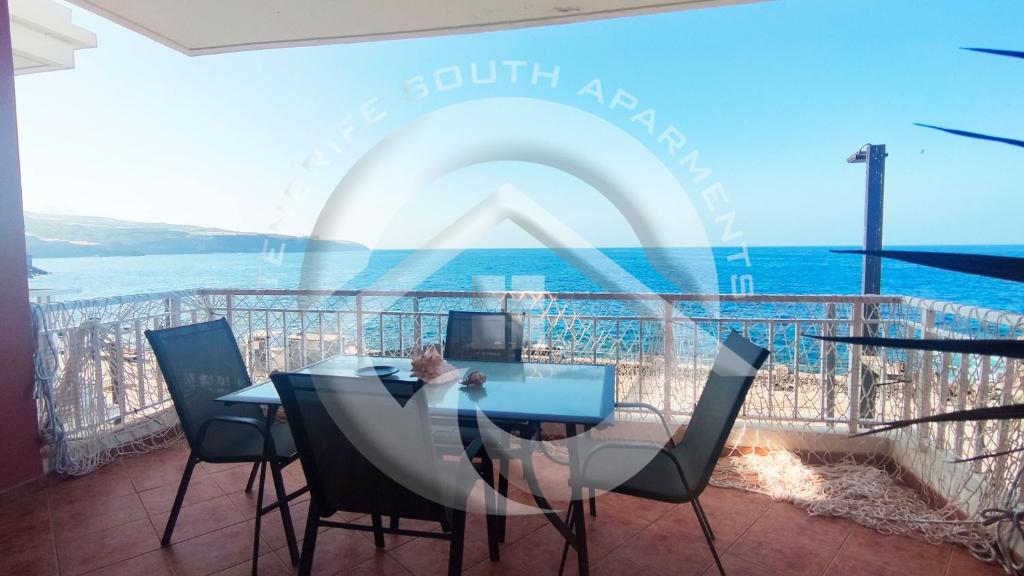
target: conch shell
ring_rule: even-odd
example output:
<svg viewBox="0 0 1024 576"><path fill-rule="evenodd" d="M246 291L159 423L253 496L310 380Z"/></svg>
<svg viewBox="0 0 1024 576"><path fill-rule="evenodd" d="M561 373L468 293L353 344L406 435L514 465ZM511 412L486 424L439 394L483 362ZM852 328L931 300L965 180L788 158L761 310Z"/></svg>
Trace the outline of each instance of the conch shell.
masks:
<svg viewBox="0 0 1024 576"><path fill-rule="evenodd" d="M424 382L432 384L437 383L445 383L450 382L458 378L459 374L458 369L445 361L439 352L433 347L429 347L420 354L412 358L411 362L412 366L412 374Z"/></svg>
<svg viewBox="0 0 1024 576"><path fill-rule="evenodd" d="M487 380L487 375L479 371L473 370L466 375L462 381L462 385L471 388L482 388Z"/></svg>

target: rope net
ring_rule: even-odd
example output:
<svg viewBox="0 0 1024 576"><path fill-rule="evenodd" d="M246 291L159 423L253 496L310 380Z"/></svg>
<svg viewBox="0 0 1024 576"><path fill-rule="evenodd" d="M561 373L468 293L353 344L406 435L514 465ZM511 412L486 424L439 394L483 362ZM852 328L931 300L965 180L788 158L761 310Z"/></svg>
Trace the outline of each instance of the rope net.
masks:
<svg viewBox="0 0 1024 576"><path fill-rule="evenodd" d="M833 464L809 464L792 452L781 450L764 454L752 453L723 459L717 468L711 482L715 486L748 490L766 495L775 500L790 502L814 515L848 518L884 534L919 535L934 544L948 542L964 546L981 559L992 561L992 536L979 521L961 519L958 510L953 505L935 506L901 481L899 472L857 461L848 456Z"/></svg>
<svg viewBox="0 0 1024 576"><path fill-rule="evenodd" d="M32 313L36 336L35 373L40 432L49 453L49 464L57 474L70 477L85 475L123 456L144 453L180 441L181 432L157 367L144 336L144 330L171 325L173 312L169 303L180 294L158 298L111 298L72 303L55 303L42 306L33 305Z"/></svg>

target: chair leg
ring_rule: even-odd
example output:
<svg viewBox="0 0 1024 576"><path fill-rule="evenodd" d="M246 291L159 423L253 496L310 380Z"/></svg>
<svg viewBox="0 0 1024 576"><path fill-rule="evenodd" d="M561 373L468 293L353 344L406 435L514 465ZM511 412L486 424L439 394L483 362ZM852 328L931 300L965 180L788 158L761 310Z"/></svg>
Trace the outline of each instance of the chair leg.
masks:
<svg viewBox="0 0 1024 576"><path fill-rule="evenodd" d="M396 515L391 515L389 523L389 529L394 530L398 530L400 527L400 517Z"/></svg>
<svg viewBox="0 0 1024 576"><path fill-rule="evenodd" d="M385 544L382 517L379 513L373 513L371 516L374 538L374 543L377 548L384 548Z"/></svg>
<svg viewBox="0 0 1024 576"><path fill-rule="evenodd" d="M260 538L262 519L262 513L265 489L266 469L265 463L262 463L260 467L259 484L257 490L257 497L252 558L252 575L257 576L258 572L258 565Z"/></svg>
<svg viewBox="0 0 1024 576"><path fill-rule="evenodd" d="M714 543L714 537L709 524L707 523L707 519L703 515L703 511L695 497L691 503L705 536L708 545L711 551L718 569L721 576L727 576Z"/></svg>
<svg viewBox="0 0 1024 576"><path fill-rule="evenodd" d="M448 576L459 576L462 570L465 530L466 512L459 510L452 510L451 521L452 527L449 557L449 563Z"/></svg>
<svg viewBox="0 0 1024 576"><path fill-rule="evenodd" d="M567 558L570 545L569 540L566 538L563 548L559 569L559 576L563 574ZM571 530L573 525L569 524L571 519L575 517L573 515L575 503L574 501L569 503L569 506L566 515L565 521Z"/></svg>
<svg viewBox="0 0 1024 576"><path fill-rule="evenodd" d="M277 500L285 535L293 565L297 565L299 561L299 554L289 508L286 491L280 465L280 461L276 458L271 458L269 464L274 482Z"/></svg>
<svg viewBox="0 0 1024 576"><path fill-rule="evenodd" d="M191 477L199 460L193 453L190 453L186 467L181 478L179 486L163 535L161 542L163 546L169 545L172 537L173 531L183 503Z"/></svg>
<svg viewBox="0 0 1024 576"><path fill-rule="evenodd" d="M713 540L716 539L715 535L711 528L707 515L699 501L695 499L694 502L696 506L698 513L698 521L702 521L703 525L707 527L708 532Z"/></svg>
<svg viewBox="0 0 1024 576"><path fill-rule="evenodd" d="M311 502L308 513L304 536L303 545L298 572L299 576L310 576L314 557L319 525L319 511L315 503Z"/></svg>
<svg viewBox="0 0 1024 576"><path fill-rule="evenodd" d="M256 477L260 464L260 460L256 462L254 462L246 485L245 492L247 493L251 493Z"/></svg>

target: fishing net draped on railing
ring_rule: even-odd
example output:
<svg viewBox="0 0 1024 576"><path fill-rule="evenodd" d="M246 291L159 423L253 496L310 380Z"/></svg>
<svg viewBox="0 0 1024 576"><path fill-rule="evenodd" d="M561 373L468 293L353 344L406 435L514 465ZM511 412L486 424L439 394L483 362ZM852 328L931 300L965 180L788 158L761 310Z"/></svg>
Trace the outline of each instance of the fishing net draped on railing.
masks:
<svg viewBox="0 0 1024 576"><path fill-rule="evenodd" d="M995 518L1007 511L1021 510L1020 475L1024 467L1024 459L1018 449L1024 445L1024 423L1018 419L1008 420L980 420L916 425L895 435L894 454L903 467L947 499L972 520L984 522L990 529L986 534L1001 533L1001 558L1004 568L1015 574L1024 573L1014 556L1024 549L1024 540L1012 521L1000 521ZM1017 360L1000 356L926 351L907 351L913 371L911 405L901 418L916 418L967 409L991 408L1024 402L1021 371ZM1024 338L1024 316L952 303L908 298L907 305L912 312L908 336L915 338L952 340L965 339L977 340L984 339L1019 340ZM976 540L972 548L979 557L995 558L996 550L988 550Z"/></svg>
<svg viewBox="0 0 1024 576"><path fill-rule="evenodd" d="M884 434L889 441L886 450L872 452L866 457L847 445L857 456L841 457L843 450L832 454L817 441L809 464L781 453L753 454L725 461L718 474L720 482L790 499L813 513L848 516L881 531L895 533L917 532L930 540L961 543L982 559L999 560L992 543L996 530L1013 537L1002 539L1004 552L1023 543L1019 534L1011 534L1013 523L996 517L1021 508L1019 482L1022 465L1021 453L1012 449L1022 446L1022 428L1019 419L922 424ZM851 419L852 429L863 431L878 423L930 416L967 408L997 407L1023 402L1021 375L1014 360L996 356L907 350L872 350L865 346L852 349L860 355L860 379L873 378L877 392L866 406L861 397L859 417ZM896 334L865 330L856 334L916 339L1020 339L1024 333L1024 319L1020 315L943 302L904 297L901 310L902 325ZM1006 453L993 459L977 457ZM875 410L874 418L866 418L868 410ZM839 462L826 461L839 454Z"/></svg>
<svg viewBox="0 0 1024 576"><path fill-rule="evenodd" d="M907 338L1020 338L1024 330L1021 318L1012 314L894 296L721 296L524 292L420 292L204 289L195 291L46 305L35 310L40 335L38 356L42 425L53 448L59 472L82 473L120 454L145 449L151 441L143 432L173 436L173 414L143 330L222 317L230 322L253 380L265 380L272 371L295 369L338 354L409 356L429 346L443 346L448 310L509 311L524 314L526 361L615 364L617 400L652 404L684 424L702 390L720 341L734 329L773 352L753 384L736 427L732 443L759 451L723 461L714 481L789 499L815 513L849 516L877 529L895 532L917 531L934 540L955 541L981 549L988 537L977 522L983 509L1005 503L1020 462L1019 454L956 465L949 462L1020 444L1021 427L1011 422L928 425L882 437L850 439L849 435L887 421L969 407L1021 402L1021 382L1014 362L1001 358L882 349L821 341L814 337L868 335ZM920 483L915 491L906 487L907 479ZM932 499L920 498L921 487Z"/></svg>
<svg viewBox="0 0 1024 576"><path fill-rule="evenodd" d="M54 470L62 475L76 476L88 473L122 455L143 452L177 439L176 419L158 368L143 331L193 322L197 319L196 296L192 291L32 305L36 337L35 369L40 428Z"/></svg>

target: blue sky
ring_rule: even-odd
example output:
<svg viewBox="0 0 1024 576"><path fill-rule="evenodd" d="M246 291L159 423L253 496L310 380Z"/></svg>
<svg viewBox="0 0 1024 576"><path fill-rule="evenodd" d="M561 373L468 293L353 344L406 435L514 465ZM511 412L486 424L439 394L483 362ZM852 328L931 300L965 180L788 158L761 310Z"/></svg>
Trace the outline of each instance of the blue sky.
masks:
<svg viewBox="0 0 1024 576"><path fill-rule="evenodd" d="M189 58L76 7L75 22L98 33L99 48L79 52L75 70L18 77L16 86L26 209L213 226L231 229L309 234L335 185L370 148L425 114L461 102L494 97L537 98L570 105L618 127L671 167L703 221L709 241L769 245L857 244L862 238L863 168L845 164L845 158L867 141L889 145L885 232L887 244L1022 243L1018 216L1024 212L1020 149L971 141L912 126L924 122L1018 138L1024 137L1024 61L959 51L962 45L1024 50L1024 4L1017 2L834 2L781 0L757 4L464 36L248 52ZM514 161L470 167L437 180L390 226L392 246L417 246L429 232L416 226L429 212L458 215L504 183L516 186L597 246L635 245L636 236L611 204L587 183L553 169ZM656 110L655 135L671 123L687 138L682 153L694 151L712 175L697 183L626 110L608 108L612 94L621 88L638 99L637 110ZM402 89L408 79L454 66L467 76L473 62L483 71L491 60L499 63L496 83L458 88L411 102ZM388 117L372 126L355 122L352 144L339 153L329 151L351 117L370 99ZM498 246L535 245L519 231L503 225L484 244ZM556 88L524 81L534 63L543 71L560 70ZM729 200L710 211L701 192L717 182ZM312 175L304 164L315 149L330 155L331 164ZM605 103L578 92L596 77L602 82ZM527 61L518 82L512 82L503 61ZM632 193L642 201L652 192L638 186ZM309 187L301 194L285 194L296 183ZM580 149L601 144L580 140Z"/></svg>

